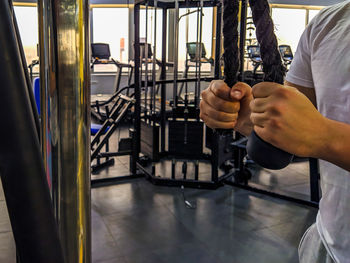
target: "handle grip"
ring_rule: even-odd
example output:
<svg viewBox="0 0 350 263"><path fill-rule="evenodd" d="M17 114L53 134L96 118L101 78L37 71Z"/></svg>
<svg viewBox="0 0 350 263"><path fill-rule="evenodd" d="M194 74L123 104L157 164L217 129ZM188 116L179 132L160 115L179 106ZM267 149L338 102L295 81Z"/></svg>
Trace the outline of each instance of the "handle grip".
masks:
<svg viewBox="0 0 350 263"><path fill-rule="evenodd" d="M293 155L278 148L268 143L263 140L257 135L255 131L253 131L248 138L246 149L249 157L256 163L261 166L268 169L277 170L282 169L289 165L293 159Z"/></svg>
<svg viewBox="0 0 350 263"><path fill-rule="evenodd" d="M224 135L233 134L233 131L235 130L231 129L214 129L214 132L220 135Z"/></svg>

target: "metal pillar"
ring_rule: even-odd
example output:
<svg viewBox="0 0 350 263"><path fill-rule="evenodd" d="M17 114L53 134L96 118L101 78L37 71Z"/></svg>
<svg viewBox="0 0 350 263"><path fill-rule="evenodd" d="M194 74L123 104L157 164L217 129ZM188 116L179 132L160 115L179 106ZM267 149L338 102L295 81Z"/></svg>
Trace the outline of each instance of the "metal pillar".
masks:
<svg viewBox="0 0 350 263"><path fill-rule="evenodd" d="M240 71L240 76L239 80L244 82L244 73L245 55L246 35L246 29L247 9L247 0L242 0L241 3L241 9L240 30L239 49L240 62L240 66L239 73Z"/></svg>
<svg viewBox="0 0 350 263"><path fill-rule="evenodd" d="M48 173L52 172L52 196L54 203L60 238L62 242L66 263L91 262L91 217L90 172L90 86L89 45L90 41L89 34L89 0L39 0L40 53L41 71L41 103L43 115L43 120L42 136L49 147L43 146L43 154L46 159L52 154L52 163L46 167Z"/></svg>
<svg viewBox="0 0 350 263"><path fill-rule="evenodd" d="M313 202L319 202L320 200L320 190L319 181L320 177L318 164L318 160L313 158L309 158L309 162L310 182L310 200Z"/></svg>
<svg viewBox="0 0 350 263"><path fill-rule="evenodd" d="M162 23L162 63L161 76L161 80L166 80L167 76L166 62L167 60L167 25L168 27L167 20L168 18L167 13L167 9L163 8L162 13L162 18L163 16ZM167 119L166 114L166 84L164 83L165 84L161 84L161 152L164 153L166 148L166 123Z"/></svg>
<svg viewBox="0 0 350 263"><path fill-rule="evenodd" d="M140 39L139 35L140 15L140 4L136 4L134 7L134 58L135 66L134 64L135 70L134 68L135 90L134 123L133 145L132 147L133 153L130 164L130 170L134 176L137 172L137 162L139 158L140 149L141 127L141 81L142 75L140 72L141 63L140 58Z"/></svg>

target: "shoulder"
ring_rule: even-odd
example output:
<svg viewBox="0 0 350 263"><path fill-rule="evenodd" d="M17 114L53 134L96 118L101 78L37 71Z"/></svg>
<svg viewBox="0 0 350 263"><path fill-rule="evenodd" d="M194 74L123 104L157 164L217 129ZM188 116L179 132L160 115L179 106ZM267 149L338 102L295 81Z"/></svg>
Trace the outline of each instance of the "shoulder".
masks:
<svg viewBox="0 0 350 263"><path fill-rule="evenodd" d="M342 2L327 7L323 9L310 21L309 26L314 27L312 26L323 25L329 23L332 19L341 15L341 16L350 15L350 1L342 1Z"/></svg>
<svg viewBox="0 0 350 263"><path fill-rule="evenodd" d="M323 9L312 19L308 25L305 30L305 37L311 46L318 46L319 42L324 40L327 35L331 32L338 34L339 28L350 28L350 1L344 1L337 4L327 7Z"/></svg>

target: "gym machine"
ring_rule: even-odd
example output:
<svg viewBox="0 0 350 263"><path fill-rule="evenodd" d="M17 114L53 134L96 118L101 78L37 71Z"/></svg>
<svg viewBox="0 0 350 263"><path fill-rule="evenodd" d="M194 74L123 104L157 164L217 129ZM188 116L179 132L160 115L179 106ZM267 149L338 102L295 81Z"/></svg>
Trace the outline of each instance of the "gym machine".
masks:
<svg viewBox="0 0 350 263"><path fill-rule="evenodd" d="M260 51L260 46L258 45L249 45L245 48L247 49L248 57L251 61L253 66L253 71L246 71L244 72L245 80L248 84L252 86L257 83L263 81L264 73L263 75L262 66L263 66ZM293 53L290 46L288 45L279 45L278 49L279 49L283 63L283 64L287 70L288 67L292 63L293 57Z"/></svg>
<svg viewBox="0 0 350 263"><path fill-rule="evenodd" d="M123 89L128 97L130 94L130 89L133 72L133 68L132 64L128 64L117 61L111 57L110 51L109 44L103 43L91 43L92 56L91 69L93 69L95 65L104 65L111 64L117 66L117 71L114 83L114 90L115 90L113 95L107 95L103 94L91 95L91 114L98 122L103 123L107 119L110 112L110 108L116 103L114 99L120 94L120 86L122 74L124 68L128 69L128 82L127 87Z"/></svg>
<svg viewBox="0 0 350 263"><path fill-rule="evenodd" d="M206 55L206 50L204 44L205 43L199 43L199 47L196 42L188 42L190 43L186 43L187 56L190 58L186 58L185 63L185 69L183 73L183 78L187 78L188 76L189 71L191 67L195 67L195 68L200 59L201 64L205 63L209 63L212 67L214 64L214 59L212 58L207 58ZM185 83L182 83L180 90L178 95L180 99L184 100L184 98L181 98L181 94L182 94ZM201 52L200 57L198 57L199 51L196 50L200 48ZM188 34L186 34L186 37L188 37Z"/></svg>
<svg viewBox="0 0 350 263"><path fill-rule="evenodd" d="M291 64L294 57L293 54L291 47L288 45L279 45L279 50L284 63L284 65L288 70L288 66Z"/></svg>
<svg viewBox="0 0 350 263"><path fill-rule="evenodd" d="M100 169L114 164L114 159L111 159L111 157L123 156L127 155L131 155L131 146L132 138L122 138L119 142L118 152L109 152L109 140L110 138L123 120L128 112L134 104L134 100L132 98L122 94L119 94L116 99L116 103L114 104L112 109L105 121L99 130L95 135L92 141L91 146L92 153L91 156L91 162L97 161L92 167L92 171L93 173ZM92 184L102 181L100 179L92 180ZM105 147L106 152L102 152L103 147ZM102 163L101 161L104 157L105 159Z"/></svg>
<svg viewBox="0 0 350 263"><path fill-rule="evenodd" d="M179 186L214 189L222 185L224 180L232 175L232 166L224 164L233 156L231 150L227 151L229 145L233 138L228 136L217 140L213 138L210 149L204 149L204 124L199 118L199 108L201 84L221 77L220 61L221 49L221 33L222 5L220 1L174 1L170 2L146 0L135 1L134 15L135 21L134 53L135 67L135 132L133 168L142 171L150 181L155 184L173 186ZM195 56L191 59L195 66L194 77L190 77L186 74L183 78L179 78L178 68L179 24L180 18L193 13L197 13L197 27L196 42L193 43L186 41L188 51ZM215 56L212 60L205 58L202 41L202 15L204 7L211 7L216 9L215 23L216 29ZM150 8L154 13L154 35L153 43L144 48L144 43L148 43L147 27L145 40L141 44L140 35L140 11L142 5L146 13L146 25L148 25L147 16ZM169 14L173 15L174 52L173 59L174 63L172 79L169 79L166 73L167 49L167 22L171 22L168 18ZM157 9L162 9L162 49L161 62L162 72L159 81L154 78L156 64L156 54L157 46L156 33ZM214 76L202 76L201 65L204 61L214 65ZM155 114L155 88L158 84L161 88L160 104L160 112ZM144 59L146 51L153 54L151 70ZM194 84L194 98L189 99L188 84ZM201 173L201 166L206 167L211 167L211 172L208 176ZM169 86L173 96L169 103L166 99ZM188 9L187 13L179 17L179 9ZM170 168L171 176L165 176L164 169ZM184 91L184 95L179 94L179 84ZM146 107L148 93L150 93L150 102ZM195 11L188 11L192 7ZM142 67L143 60L146 65Z"/></svg>
<svg viewBox="0 0 350 263"><path fill-rule="evenodd" d="M133 72L133 66L130 64L122 63L112 58L111 57L110 51L109 44L103 43L92 43L91 46L92 54L92 58L91 69L94 69L95 64L96 65L101 65L112 64L116 66L118 70L115 81L114 85L115 89L115 92L118 92L120 87L120 83L122 74L124 68L130 69L128 80L128 85L130 85Z"/></svg>

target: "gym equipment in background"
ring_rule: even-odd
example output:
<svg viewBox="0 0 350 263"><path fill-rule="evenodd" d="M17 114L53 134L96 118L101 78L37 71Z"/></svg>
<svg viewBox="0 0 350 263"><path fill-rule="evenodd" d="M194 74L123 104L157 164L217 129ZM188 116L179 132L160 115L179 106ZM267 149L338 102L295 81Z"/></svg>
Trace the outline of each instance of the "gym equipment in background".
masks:
<svg viewBox="0 0 350 263"><path fill-rule="evenodd" d="M29 66L28 64L29 71L29 75L32 82L33 82L34 78L33 76L34 72L33 71L34 67L39 65L39 60L37 59L35 60L33 60Z"/></svg>
<svg viewBox="0 0 350 263"><path fill-rule="evenodd" d="M114 106L103 124L99 129L92 140L91 147L92 152L91 157L91 162L97 161L92 166L92 173L103 168L114 164L114 159L110 157L124 156L133 154L131 150L132 141L132 137L124 138L119 141L119 146L117 152L109 152L109 140L122 121L125 117L127 113L134 104L134 99L125 95L119 94L115 103ZM102 163L101 161L102 157L106 159ZM105 152L100 151L105 147ZM91 182L95 183L97 180L96 179ZM108 180L112 180L109 177ZM101 178L98 181L101 182Z"/></svg>
<svg viewBox="0 0 350 263"><path fill-rule="evenodd" d="M224 179L232 175L226 171L220 169L225 161L233 156L231 151L227 152L225 143L220 141L220 147L213 143L211 152L203 147L204 136L204 126L199 117L199 108L201 85L205 82L220 78L221 74L220 66L221 34L221 1L177 1L170 2L141 0L136 2L134 10L135 26L135 59L135 111L136 115L135 122L135 128L136 138L133 149L135 158L134 169L142 171L151 182L162 185L207 188L216 188L221 185ZM183 78L179 78L178 64L179 60L179 22L181 18L192 14L197 16L197 24L188 25L196 28L196 42L186 41L188 53L187 61L196 70L184 73ZM206 54L202 40L202 19L204 7L215 7L217 11L216 22L216 28L215 55L213 59L206 58ZM174 10L173 32L174 48L171 52L173 62L172 79L168 78L166 73L168 21L168 10ZM161 63L157 62L157 33L157 10L162 9L162 34ZM214 68L214 77L210 74L205 75L201 71L201 63L210 63ZM140 9L142 5L146 13L146 23L139 25ZM200 170L202 166L211 166L212 173L207 176L201 175ZM141 43L140 34L140 26L146 26L144 32L148 32ZM154 13L153 18L154 24L150 26L148 19L148 13ZM162 68L159 81L155 76L157 66ZM160 112L155 112L155 100L160 101ZM171 167L171 175L167 175L163 171L164 167ZM167 97L167 90L172 91L172 98L168 102ZM183 15L179 16L179 9L188 9ZM157 92L155 88L160 86L160 96L156 97ZM191 85L192 94L188 93ZM153 35L153 39L149 39L149 35ZM144 98L149 95L150 99Z"/></svg>
<svg viewBox="0 0 350 263"><path fill-rule="evenodd" d="M198 119L198 108L199 97L195 98L199 93L200 86L203 82L221 78L220 60L221 48L221 26L222 6L221 2L216 2L216 31L220 35L216 35L214 63L214 77L202 77L200 63L198 60L196 70L184 78L178 78L178 59L177 55L178 41L177 35L178 31L177 19L180 8L195 7L199 25L201 17L201 7L208 6L213 6L213 2L202 1L203 3L191 1L183 2L178 1L170 2L139 0L135 5L134 13L135 25L134 61L135 65L135 83L129 87L135 89L135 102L132 114L133 128L129 130L132 144L132 154L130 159L131 179L143 174L153 183L158 185L179 186L214 189L225 184L233 185L253 191L300 203L315 206L318 196L315 190L318 186L316 168L310 165L311 195L312 202L294 198L268 191L251 182L249 167L243 160L246 154L246 138L242 138L238 133L230 133L219 136L206 127L204 135L202 123ZM146 38L140 39L140 26L149 25L147 15L154 11L153 20L156 24L157 9L162 9L162 38L161 59L157 62L157 52L156 26L152 29L146 28L145 32L151 32L146 36L153 35L153 39ZM175 17L173 22L174 28L174 47L172 60L174 61L173 74L166 70L167 52L168 9L174 9ZM244 46L246 29L246 16L247 2L243 0L241 7L241 14L240 46ZM181 83L195 84L194 98L190 100L183 95L179 96L178 87ZM245 49L239 49L239 57L240 61L238 78L244 82L244 67ZM146 11L146 23L140 24L140 8ZM201 47L200 25L197 34L197 45ZM211 173L206 175L201 172L202 166L206 170L211 167ZM172 91L173 98L169 102L167 94ZM156 90L160 86L160 97ZM155 75L160 72L159 80ZM156 107L155 101L161 105ZM203 148L203 139L206 143ZM170 167L172 173L168 173ZM188 94L185 89L184 94Z"/></svg>
<svg viewBox="0 0 350 263"><path fill-rule="evenodd" d="M115 103L114 99L120 94L120 85L123 72L123 69L128 68L128 83L126 87L127 88L123 88L124 93L128 96L130 95L130 90L132 77L134 68L131 63L128 64L117 61L112 58L111 57L109 44L103 43L91 43L92 56L92 60L91 67L93 69L95 65L104 65L111 64L117 66L117 72L115 77L114 86L114 94L101 94L91 95L91 113L93 118L102 124L105 121L109 113L109 108L113 107L114 102Z"/></svg>
<svg viewBox="0 0 350 263"><path fill-rule="evenodd" d="M286 68L291 64L294 57L293 54L291 47L288 45L279 45L279 51L283 60L284 64L284 65Z"/></svg>
<svg viewBox="0 0 350 263"><path fill-rule="evenodd" d="M190 43L186 43L186 48L188 57L190 57L185 60L185 69L183 73L183 78L187 78L188 77L188 73L191 67L196 67L196 63L200 61L202 64L205 63L209 63L211 67L214 65L214 59L212 58L207 58L206 55L206 51L204 43L199 43L198 46L196 42L188 42ZM185 83L182 83L178 95L180 97L183 91L183 90ZM200 54L199 50L201 50L201 56L197 55Z"/></svg>
<svg viewBox="0 0 350 263"><path fill-rule="evenodd" d="M264 75L262 71L262 61L260 51L260 46L258 45L248 45L247 48L248 57L251 61L253 66L254 67L252 72L250 71L244 71L245 77L244 81L248 83L248 84L252 86L259 82L263 81L263 77Z"/></svg>
<svg viewBox="0 0 350 263"><path fill-rule="evenodd" d="M116 93L119 90L122 73L124 68L126 68L130 69L128 81L129 86L130 84L133 72L133 66L130 64L122 63L112 58L111 57L109 44L103 43L92 43L91 45L92 57L91 69L93 69L95 65L101 65L112 64L116 66L118 70L116 76L114 85Z"/></svg>

